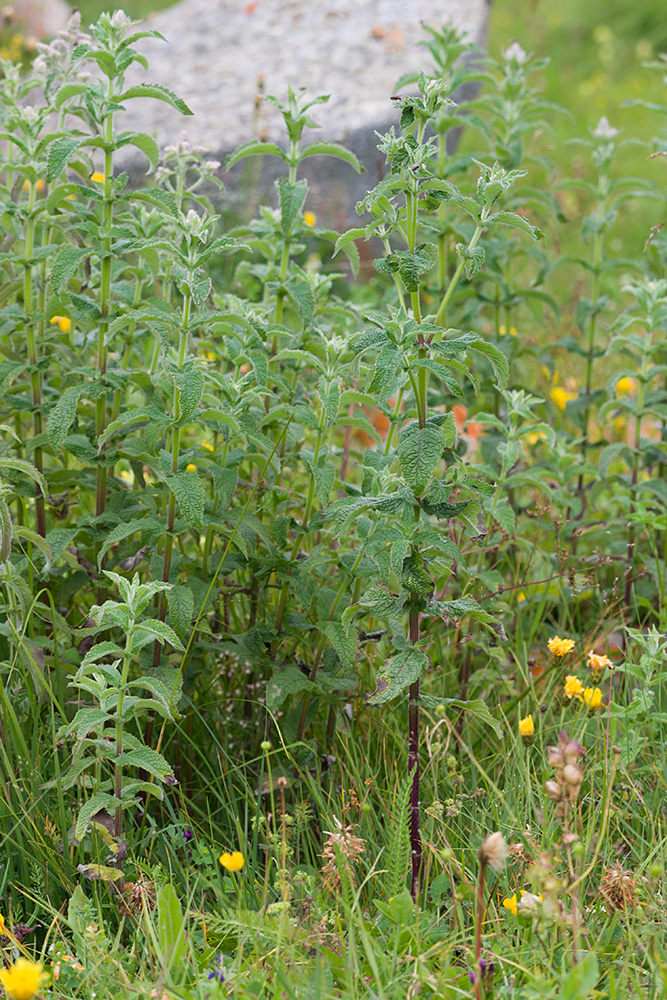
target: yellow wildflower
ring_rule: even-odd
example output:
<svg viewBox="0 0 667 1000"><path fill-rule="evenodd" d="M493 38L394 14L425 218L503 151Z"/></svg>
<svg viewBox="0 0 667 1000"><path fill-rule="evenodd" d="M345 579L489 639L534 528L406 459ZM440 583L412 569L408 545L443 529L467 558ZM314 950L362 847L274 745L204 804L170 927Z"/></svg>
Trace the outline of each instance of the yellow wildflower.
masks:
<svg viewBox="0 0 667 1000"><path fill-rule="evenodd" d="M207 360L215 361L216 359L216 355L212 352L207 352L205 356Z"/></svg>
<svg viewBox="0 0 667 1000"><path fill-rule="evenodd" d="M190 473L196 471L196 465L192 463L188 463L186 467L186 472Z"/></svg>
<svg viewBox="0 0 667 1000"><path fill-rule="evenodd" d="M42 193L45 189L46 185L44 180L40 178L35 183L35 189L37 193ZM30 190L31 182L26 179L23 184L23 188L26 192Z"/></svg>
<svg viewBox="0 0 667 1000"><path fill-rule="evenodd" d="M519 894L515 893L513 896L506 898L502 901L502 905L511 912L513 916L517 916L525 896L528 899L529 906L524 905L523 909L529 911L534 909L537 902L542 902L542 897L540 893L536 895L525 890L519 890Z"/></svg>
<svg viewBox="0 0 667 1000"><path fill-rule="evenodd" d="M521 602L526 600L526 596L524 592L523 591L519 591L517 597L517 602Z"/></svg>
<svg viewBox="0 0 667 1000"><path fill-rule="evenodd" d="M519 720L519 734L523 737L531 737L534 735L535 729L531 713L523 719Z"/></svg>
<svg viewBox="0 0 667 1000"><path fill-rule="evenodd" d="M307 211L303 213L303 218L305 225L311 228L315 226L317 222L317 218L315 213L311 211Z"/></svg>
<svg viewBox="0 0 667 1000"><path fill-rule="evenodd" d="M500 335L505 335L507 331L505 324L499 326L499 331ZM510 326L509 333L512 337L517 335L517 330L514 326Z"/></svg>
<svg viewBox="0 0 667 1000"><path fill-rule="evenodd" d="M214 451L214 446L210 443L204 440L201 444L201 448L207 451L212 452Z"/></svg>
<svg viewBox="0 0 667 1000"><path fill-rule="evenodd" d="M551 398L561 410L565 410L568 401L577 398L577 393L557 385L551 389L550 394Z"/></svg>
<svg viewBox="0 0 667 1000"><path fill-rule="evenodd" d="M625 376L618 380L616 384L616 395L625 395L633 393L637 391L638 385L637 379L627 376Z"/></svg>
<svg viewBox="0 0 667 1000"><path fill-rule="evenodd" d="M0 979L8 996L14 1000L30 1000L39 989L43 976L42 965L21 957L8 969L0 971Z"/></svg>
<svg viewBox="0 0 667 1000"><path fill-rule="evenodd" d="M564 691L565 696L570 699L576 698L581 701L584 689L581 680L575 675L567 675L565 680Z"/></svg>
<svg viewBox="0 0 667 1000"><path fill-rule="evenodd" d="M57 324L59 328L62 332L69 332L71 328L71 320L69 317L57 315L53 315L50 320L50 324L53 325Z"/></svg>
<svg viewBox="0 0 667 1000"><path fill-rule="evenodd" d="M573 649L575 645L574 640L566 638L561 638L557 636L553 636L548 640L547 644L550 652L559 657L563 657Z"/></svg>
<svg viewBox="0 0 667 1000"><path fill-rule="evenodd" d="M595 654L592 650L588 652L589 669L601 670L607 667L613 667L612 661L610 660L608 656Z"/></svg>
<svg viewBox="0 0 667 1000"><path fill-rule="evenodd" d="M600 687L588 687L584 689L583 696L583 700L587 707L592 711L600 707L602 699L602 693Z"/></svg>
<svg viewBox="0 0 667 1000"><path fill-rule="evenodd" d="M104 172L96 171L91 174L90 178L93 182L101 184L105 182L105 177Z"/></svg>
<svg viewBox="0 0 667 1000"><path fill-rule="evenodd" d="M222 867L229 871L238 871L242 869L245 863L243 855L239 850L231 853L224 853L220 855L219 862Z"/></svg>

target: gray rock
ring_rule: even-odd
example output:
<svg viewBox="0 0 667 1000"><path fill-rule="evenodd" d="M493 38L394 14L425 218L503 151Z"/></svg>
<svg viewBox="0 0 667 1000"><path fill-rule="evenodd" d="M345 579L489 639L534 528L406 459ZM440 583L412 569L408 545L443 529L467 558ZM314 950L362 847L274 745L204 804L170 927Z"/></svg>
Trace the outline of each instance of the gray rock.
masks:
<svg viewBox="0 0 667 1000"><path fill-rule="evenodd" d="M10 20L28 36L41 40L54 36L59 31L65 28L70 12L70 6L61 0L14 0L9 6L12 16Z"/></svg>
<svg viewBox="0 0 667 1000"><path fill-rule="evenodd" d="M482 41L487 15L487 0L303 0L183 0L175 6L151 16L146 25L164 34L168 44L153 38L140 43L149 60L149 72L133 67L131 82L146 80L167 86L187 103L194 116L185 118L168 106L152 100L134 100L119 121L121 127L147 131L156 137L161 147L177 142L185 128L192 143L208 147L218 160L241 143L257 137L284 143L284 129L279 110L259 98L260 92L285 99L288 87L306 89L310 95L330 94L329 103L313 107L312 115L322 128L305 134L306 143L322 139L344 142L358 155L368 172L359 179L350 167L328 158L313 158L301 175L319 179L309 204L332 225L354 216L353 204L376 182L380 162L374 131L384 132L397 118L390 99L400 75L430 64L430 53L418 44L424 37L422 21L436 27L448 22L467 32L471 41ZM242 162L222 178L234 187L247 171ZM268 160L262 172L262 188L270 183L273 172Z"/></svg>

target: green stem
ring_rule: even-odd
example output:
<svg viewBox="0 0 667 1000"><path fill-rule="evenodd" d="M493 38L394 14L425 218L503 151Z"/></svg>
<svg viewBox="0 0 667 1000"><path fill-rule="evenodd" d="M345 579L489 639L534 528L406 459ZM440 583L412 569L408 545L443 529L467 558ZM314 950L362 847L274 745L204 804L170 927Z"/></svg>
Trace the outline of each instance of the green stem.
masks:
<svg viewBox="0 0 667 1000"><path fill-rule="evenodd" d="M135 622L133 617L129 623L123 659L123 664L116 713L116 762L114 768L114 793L117 799L121 800L122 786L122 765L118 762L123 752L123 710L125 691L128 679L131 659L132 640ZM120 801L115 810L114 833L116 840L120 837L122 829L122 808Z"/></svg>
<svg viewBox="0 0 667 1000"><path fill-rule="evenodd" d="M436 325L444 326L444 322L446 310L448 304L454 291L465 266L465 260L461 259L450 281L449 285L440 305L439 309L434 321ZM468 247L469 252L475 247L484 229L483 223L476 227Z"/></svg>
<svg viewBox="0 0 667 1000"><path fill-rule="evenodd" d="M30 182L29 190L28 217L26 229L24 254L25 258L23 284L24 307L26 318L26 333L29 362L32 370L30 376L33 410L33 432L36 439L42 435L42 377L36 366L38 361L33 315L33 276L30 261L34 248L35 223L34 214L36 189L34 183ZM46 536L44 499L39 484L35 484L35 495L37 530L41 538ZM34 464L39 471L43 472L43 457L42 448L37 446L34 453Z"/></svg>
<svg viewBox="0 0 667 1000"><path fill-rule="evenodd" d="M107 367L108 351L106 343L109 326L108 316L110 307L112 258L111 258L113 206L112 191L113 169L113 113L109 112L105 120L104 129L106 146L104 154L104 200L102 230L103 236L102 240L103 252L100 282L100 311L101 315L98 333L98 369L100 382L104 382ZM97 471L96 516L100 517L104 512L106 504L107 470L105 465L100 464ZM106 424L106 396L103 392L96 401L96 432L98 439L103 434ZM108 100L113 101L113 88L110 81Z"/></svg>

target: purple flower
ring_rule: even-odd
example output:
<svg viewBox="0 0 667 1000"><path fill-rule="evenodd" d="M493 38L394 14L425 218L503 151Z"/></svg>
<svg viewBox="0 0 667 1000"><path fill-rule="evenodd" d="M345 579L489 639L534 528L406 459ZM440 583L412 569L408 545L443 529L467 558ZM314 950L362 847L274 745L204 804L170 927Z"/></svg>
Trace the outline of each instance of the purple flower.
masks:
<svg viewBox="0 0 667 1000"><path fill-rule="evenodd" d="M189 841L193 839L194 835L191 829L187 828L183 831L183 836L186 841Z"/></svg>
<svg viewBox="0 0 667 1000"><path fill-rule="evenodd" d="M224 956L216 953L215 958L215 967L208 975L208 980L215 980L220 983L224 983L225 979L223 972L223 967Z"/></svg>
<svg viewBox="0 0 667 1000"><path fill-rule="evenodd" d="M484 958L480 958L480 976L482 984L485 985L489 984L493 979L495 972L495 965L492 961L488 961ZM472 985L475 985L476 981L475 971L469 971L469 978Z"/></svg>

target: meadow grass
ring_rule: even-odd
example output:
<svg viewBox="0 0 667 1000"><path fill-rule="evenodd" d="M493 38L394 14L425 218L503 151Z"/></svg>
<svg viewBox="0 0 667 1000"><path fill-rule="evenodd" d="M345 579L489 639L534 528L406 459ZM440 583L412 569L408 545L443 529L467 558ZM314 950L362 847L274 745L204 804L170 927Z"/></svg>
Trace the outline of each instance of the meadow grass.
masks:
<svg viewBox="0 0 667 1000"><path fill-rule="evenodd" d="M165 154L149 135L123 133L119 105L147 96L189 111L162 83L141 92L123 81L134 54L131 24L116 12L39 51L31 77L5 64L2 92L2 298L0 302L0 583L0 714L2 982L9 997L246 998L663 998L667 992L664 904L667 518L664 461L667 408L664 159L664 70L641 67L663 40L650 9L590 5L584 13L569 1L550 9L502 3L491 8L490 61L460 66L465 41L448 31L430 33L415 95L396 101L396 126L380 140L386 173L361 204L359 226L340 235L317 224L300 170L319 100L316 95L276 95L287 131L282 144L249 143L228 158L226 172L249 156L277 156L284 169L273 199L249 221L221 222L225 196L201 193L219 166L184 142ZM116 152L130 141L146 156L154 172L134 191L115 165ZM457 108L446 98L466 74L479 77L479 96ZM350 152L330 143L319 151L360 169ZM448 154L445 135L462 125L462 144ZM371 247L373 275L356 269ZM656 107L621 106L639 97Z"/></svg>

